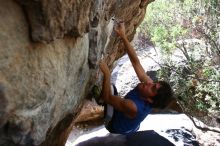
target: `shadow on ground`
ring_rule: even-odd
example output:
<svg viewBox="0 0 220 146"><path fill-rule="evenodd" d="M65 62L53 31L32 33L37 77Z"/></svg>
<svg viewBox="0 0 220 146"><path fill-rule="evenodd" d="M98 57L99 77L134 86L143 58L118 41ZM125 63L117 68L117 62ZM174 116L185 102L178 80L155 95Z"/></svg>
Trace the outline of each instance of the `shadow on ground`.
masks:
<svg viewBox="0 0 220 146"><path fill-rule="evenodd" d="M170 129L165 131L170 140L172 138L175 143L173 143L153 130L141 131L128 135L110 134L107 136L99 137L95 137L88 140L80 143L75 146L147 146L173 146L177 145L192 146L199 146L199 143L195 140L195 136L193 135L188 131L184 129Z"/></svg>

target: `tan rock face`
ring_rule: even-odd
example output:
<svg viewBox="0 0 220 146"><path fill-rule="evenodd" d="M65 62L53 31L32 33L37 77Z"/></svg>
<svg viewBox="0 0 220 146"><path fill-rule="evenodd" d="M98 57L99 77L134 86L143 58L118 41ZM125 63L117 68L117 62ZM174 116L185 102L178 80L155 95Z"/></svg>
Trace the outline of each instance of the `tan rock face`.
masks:
<svg viewBox="0 0 220 146"><path fill-rule="evenodd" d="M0 24L0 145L63 145L68 134L72 120L79 110L80 105L83 99L88 93L90 88L97 80L95 77L97 72L99 60L103 54L110 67L124 52L122 45L117 37L111 36L113 25L113 17L125 21L128 37L132 39L136 28L140 23L144 16L146 6L149 1L117 0L49 0L2 0L0 7L0 15L1 19Z"/></svg>

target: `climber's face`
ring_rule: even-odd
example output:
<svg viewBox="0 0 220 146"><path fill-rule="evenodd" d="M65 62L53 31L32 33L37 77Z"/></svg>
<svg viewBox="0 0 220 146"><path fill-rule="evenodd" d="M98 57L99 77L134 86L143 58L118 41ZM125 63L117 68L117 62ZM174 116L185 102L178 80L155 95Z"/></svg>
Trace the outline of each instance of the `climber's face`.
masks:
<svg viewBox="0 0 220 146"><path fill-rule="evenodd" d="M138 84L138 89L142 97L151 98L157 95L157 91L159 90L160 86L160 84L156 82L147 82L145 83L143 82Z"/></svg>

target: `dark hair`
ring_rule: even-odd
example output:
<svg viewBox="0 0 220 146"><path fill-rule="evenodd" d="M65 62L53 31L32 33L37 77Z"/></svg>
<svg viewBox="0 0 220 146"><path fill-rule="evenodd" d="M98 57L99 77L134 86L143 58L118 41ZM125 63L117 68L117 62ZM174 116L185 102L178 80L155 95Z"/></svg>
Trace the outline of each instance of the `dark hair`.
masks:
<svg viewBox="0 0 220 146"><path fill-rule="evenodd" d="M153 97L153 101L152 106L154 108L158 108L163 109L172 101L173 97L173 92L171 86L165 81L158 81L157 83L161 84L160 85L160 87L157 92L157 95Z"/></svg>

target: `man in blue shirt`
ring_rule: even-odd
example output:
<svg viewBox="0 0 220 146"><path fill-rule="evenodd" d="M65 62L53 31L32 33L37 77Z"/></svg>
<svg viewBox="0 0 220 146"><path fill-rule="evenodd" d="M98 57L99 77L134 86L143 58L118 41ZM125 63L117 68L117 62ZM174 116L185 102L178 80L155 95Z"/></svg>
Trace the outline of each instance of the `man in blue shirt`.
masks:
<svg viewBox="0 0 220 146"><path fill-rule="evenodd" d="M100 68L104 76L103 81L101 97L105 103L110 105L114 108L113 116L109 123L107 124L106 128L112 133L124 134L128 134L137 131L139 128L140 124L144 119L151 111L152 108L165 108L172 99L172 90L170 86L167 82L163 81L155 82L146 74L140 62L134 49L128 40L125 34L125 30L124 23L118 23L114 29L117 34L122 40L124 44L127 53L134 69L140 82L140 83L123 98L119 96L111 94L111 84L110 82L111 74L107 65L104 61L100 61Z"/></svg>

